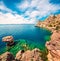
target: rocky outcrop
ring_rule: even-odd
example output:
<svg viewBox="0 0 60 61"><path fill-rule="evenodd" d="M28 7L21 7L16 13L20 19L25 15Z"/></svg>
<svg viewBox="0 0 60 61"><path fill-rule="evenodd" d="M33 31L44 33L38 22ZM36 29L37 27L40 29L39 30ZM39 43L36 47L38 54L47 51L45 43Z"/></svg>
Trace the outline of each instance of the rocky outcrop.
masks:
<svg viewBox="0 0 60 61"><path fill-rule="evenodd" d="M33 51L28 50L24 52L25 51L20 51L16 54L16 58L15 59L19 61L42 61L41 56L40 50L36 48L32 50Z"/></svg>
<svg viewBox="0 0 60 61"><path fill-rule="evenodd" d="M48 56L47 54L48 61L60 61L60 14L58 15L53 16L55 15L53 15L49 16L45 21L38 21L37 26L40 27L46 28L50 30L53 34L51 36L51 40L48 42L46 42L46 46L48 50Z"/></svg>
<svg viewBox="0 0 60 61"><path fill-rule="evenodd" d="M15 59L14 57L10 52L6 52L1 55L0 56L0 61L43 61L41 57L42 54L41 53L39 49L36 48L32 50L26 50L28 51L21 50L17 53Z"/></svg>
<svg viewBox="0 0 60 61"><path fill-rule="evenodd" d="M54 31L51 37L51 40L48 42L46 42L46 46L48 50L48 56L47 54L48 60L49 61L60 61L60 31L57 32L56 30L55 33Z"/></svg>
<svg viewBox="0 0 60 61"><path fill-rule="evenodd" d="M0 61L14 61L15 60L13 55L9 52L6 52L1 55L0 56Z"/></svg>
<svg viewBox="0 0 60 61"><path fill-rule="evenodd" d="M7 46L12 46L14 44L14 40L12 36L5 36L7 37L3 37L2 40L3 42L7 42Z"/></svg>
<svg viewBox="0 0 60 61"><path fill-rule="evenodd" d="M55 30L59 30L60 32L60 13L59 15L55 15L54 17L54 15L50 15L46 20L42 21L38 21L37 25L35 26L42 27L46 28L52 31L53 33Z"/></svg>
<svg viewBox="0 0 60 61"><path fill-rule="evenodd" d="M22 56L22 55L24 52L24 50L20 50L16 55L15 59L17 60L21 60Z"/></svg>
<svg viewBox="0 0 60 61"><path fill-rule="evenodd" d="M42 57L42 55L39 49L36 48L32 50L23 51L25 50L20 50L16 55L16 57L13 56L10 52L6 52L1 55L0 56L0 61L43 61L41 55ZM7 46L12 46L14 44L14 40L12 36L5 36L7 37L3 37L2 40L3 42L7 42Z"/></svg>

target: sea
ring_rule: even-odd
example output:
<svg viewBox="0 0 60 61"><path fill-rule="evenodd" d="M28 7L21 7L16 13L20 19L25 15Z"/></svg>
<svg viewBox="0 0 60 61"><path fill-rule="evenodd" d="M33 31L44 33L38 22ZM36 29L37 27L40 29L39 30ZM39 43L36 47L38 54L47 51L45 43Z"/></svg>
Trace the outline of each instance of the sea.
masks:
<svg viewBox="0 0 60 61"><path fill-rule="evenodd" d="M35 25L33 24L8 24L10 25L6 24L0 24L0 50L1 52L6 45L6 43L4 42L2 42L2 38L6 36L13 36L14 40L18 40L17 41L21 39L23 39L27 41L27 42L31 44L31 43L36 44L37 47L40 48L45 47L45 44L46 42L49 38L51 36L51 32L48 30L44 28L35 27Z"/></svg>

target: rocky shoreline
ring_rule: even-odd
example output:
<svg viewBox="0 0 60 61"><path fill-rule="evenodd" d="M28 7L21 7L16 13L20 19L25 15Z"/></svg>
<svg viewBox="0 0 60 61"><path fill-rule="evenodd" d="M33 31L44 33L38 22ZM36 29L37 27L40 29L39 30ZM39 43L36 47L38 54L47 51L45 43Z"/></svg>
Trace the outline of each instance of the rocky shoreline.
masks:
<svg viewBox="0 0 60 61"><path fill-rule="evenodd" d="M32 50L28 50L24 51L26 50L21 50L17 52L15 56L10 52L8 52L8 51L0 55L0 61L60 61L60 31L58 32L53 32L53 34L51 36L51 40L46 42L46 45L45 45L47 49L47 55L42 54L43 53L39 50L41 49L36 48ZM8 39L7 41L10 43L10 41L15 40L11 38L13 37L12 36L8 36L1 39L3 40L6 39L4 40ZM44 58L42 56L44 55L45 58L45 55L48 59L49 60L44 60ZM6 46L10 47L9 46L11 47L11 45L10 44ZM13 43L12 45L14 45ZM6 41L4 41L4 42L5 42ZM14 42L15 41L13 41L13 42Z"/></svg>
<svg viewBox="0 0 60 61"><path fill-rule="evenodd" d="M41 49L36 48L32 50L26 49L28 50L20 50L16 53L15 57L13 54L14 53L12 53L8 51L7 51L4 53L0 55L0 61L43 61L41 55L42 57L42 54L40 50ZM8 49L12 47L13 45L14 47L14 42L15 44L13 36L6 36L2 38L2 41L6 43L6 47L8 47ZM25 43L24 48L27 48L26 44Z"/></svg>
<svg viewBox="0 0 60 61"><path fill-rule="evenodd" d="M47 28L48 29L52 32L51 39L50 41L47 41L45 45L47 49L47 55L45 55L48 59L49 60L44 60L42 56L42 52L37 48L36 48L32 50L25 50L27 51L22 50L18 51L15 56L15 58L12 53L8 52L8 51L0 55L0 61L60 61L60 15L53 16L53 15L49 17L43 22L44 21L41 22L39 21L36 26L39 27ZM10 47L14 45L14 40L12 36L8 36L3 38L2 37L2 41L7 43L7 46ZM26 47L25 45L24 47ZM43 53L43 55L44 55L44 54Z"/></svg>
<svg viewBox="0 0 60 61"><path fill-rule="evenodd" d="M48 56L47 54L48 61L60 61L60 31L58 32L53 32L52 37L51 35L51 40L48 42L46 42L46 46L48 50Z"/></svg>
<svg viewBox="0 0 60 61"><path fill-rule="evenodd" d="M49 16L46 20L41 22L41 21L38 22L36 26L39 27L41 27L46 28L52 32L51 39L49 42L46 42L46 47L48 50L48 54L47 55L48 61L60 61L60 14L58 15L53 16L55 15L53 15Z"/></svg>
<svg viewBox="0 0 60 61"><path fill-rule="evenodd" d="M31 50L33 51L29 50L25 51L24 50L20 50L16 55L16 57L12 56L14 55L9 52L6 52L1 55L0 57L0 61L42 61L41 54L39 49L35 48L36 49Z"/></svg>
<svg viewBox="0 0 60 61"><path fill-rule="evenodd" d="M46 20L42 21L38 21L36 25L38 27L46 28L47 29L51 31L52 32L56 31L60 31L60 14L56 15L50 15Z"/></svg>

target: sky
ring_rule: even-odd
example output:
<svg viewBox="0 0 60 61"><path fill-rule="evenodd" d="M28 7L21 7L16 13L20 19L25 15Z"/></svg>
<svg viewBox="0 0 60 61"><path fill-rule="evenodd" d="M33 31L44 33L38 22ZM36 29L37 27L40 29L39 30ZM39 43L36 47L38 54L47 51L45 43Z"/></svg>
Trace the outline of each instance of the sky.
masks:
<svg viewBox="0 0 60 61"><path fill-rule="evenodd" d="M60 14L60 0L0 0L0 24L33 24L37 23L37 21L41 20L41 21L46 19L47 17L51 15L55 15Z"/></svg>

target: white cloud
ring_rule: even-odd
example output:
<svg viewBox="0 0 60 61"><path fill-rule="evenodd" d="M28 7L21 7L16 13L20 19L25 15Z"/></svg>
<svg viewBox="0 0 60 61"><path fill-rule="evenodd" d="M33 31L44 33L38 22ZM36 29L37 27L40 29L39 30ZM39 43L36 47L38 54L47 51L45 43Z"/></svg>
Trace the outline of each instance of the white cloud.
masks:
<svg viewBox="0 0 60 61"><path fill-rule="evenodd" d="M33 11L32 13L31 11L30 17L33 18L37 16L38 14L39 16L39 11Z"/></svg>
<svg viewBox="0 0 60 61"><path fill-rule="evenodd" d="M5 6L2 0L0 3L0 10L5 11L12 13L18 13L15 11L13 11Z"/></svg>
<svg viewBox="0 0 60 61"><path fill-rule="evenodd" d="M25 15L28 15L29 16L29 18L35 17L36 18L36 16L40 16L41 19L43 17L51 14L51 13L55 13L56 11L60 9L60 5L52 4L52 3L50 3L50 0L31 0L31 2L28 1L28 0L25 0L22 4L20 4L20 6L17 5L18 8L24 10L27 9L27 11L25 12L25 15L24 15L25 16ZM35 8L35 9L34 8ZM35 10L36 9L36 10Z"/></svg>
<svg viewBox="0 0 60 61"><path fill-rule="evenodd" d="M4 13L0 12L0 24L33 24L34 23L33 19L32 22L30 19L30 21L25 19L25 18L20 15L17 14L13 15L10 13L2 14Z"/></svg>
<svg viewBox="0 0 60 61"><path fill-rule="evenodd" d="M2 1L0 2L0 10L4 10L4 11L7 11L7 13L4 14L4 13L0 12L0 24L32 24L36 22L36 20L38 20L38 18L35 17L39 16L39 18L41 18L50 15L51 13L55 13L58 10L60 9L60 6L58 4L56 5L56 4L53 4L49 2L49 0L32 0L29 2L28 0L24 0L24 2L20 4L16 4L16 7L19 8L19 10L25 11L25 13L21 15L17 14L17 11L15 12L15 11L13 11L11 9L7 8ZM29 16L26 19L25 16ZM15 15L11 14L14 13ZM27 10L26 9L27 9ZM26 10L26 11L25 10Z"/></svg>
<svg viewBox="0 0 60 61"><path fill-rule="evenodd" d="M22 16L17 14L17 13L6 7L2 1L0 3L0 9L8 12L9 13L5 13L5 14L2 12L0 12L0 24L33 24L34 22L34 21L26 19ZM11 14L14 13L16 15Z"/></svg>
<svg viewBox="0 0 60 61"><path fill-rule="evenodd" d="M0 5L0 9L2 10L6 10L6 8L3 2L1 0Z"/></svg>
<svg viewBox="0 0 60 61"><path fill-rule="evenodd" d="M18 8L22 10L25 10L28 6L29 8L29 2L28 1L24 1L23 4L19 5L21 4L17 4Z"/></svg>

